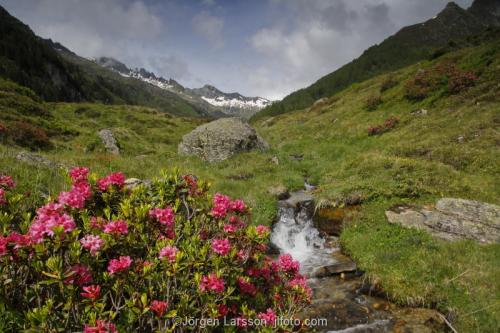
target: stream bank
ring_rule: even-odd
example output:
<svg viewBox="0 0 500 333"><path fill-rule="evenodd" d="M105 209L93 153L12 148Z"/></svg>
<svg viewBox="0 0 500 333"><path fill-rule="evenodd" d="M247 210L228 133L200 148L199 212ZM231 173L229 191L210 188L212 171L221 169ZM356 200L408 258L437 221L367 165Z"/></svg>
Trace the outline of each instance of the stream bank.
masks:
<svg viewBox="0 0 500 333"><path fill-rule="evenodd" d="M313 220L314 212L314 201L310 192L306 190L292 193L286 200L280 200L278 206L278 218L271 235L271 242L282 253L288 253L301 264L301 273L308 277L308 284L313 289L312 304L301 314L301 318L322 318L326 319L327 324L321 327L316 327L318 332L331 333L337 332L354 333L388 332L401 333L428 333L445 330L445 322L436 310L421 308L401 308L392 303L381 293L368 284L367 280L351 259L342 253L337 237L324 235L316 228Z"/></svg>

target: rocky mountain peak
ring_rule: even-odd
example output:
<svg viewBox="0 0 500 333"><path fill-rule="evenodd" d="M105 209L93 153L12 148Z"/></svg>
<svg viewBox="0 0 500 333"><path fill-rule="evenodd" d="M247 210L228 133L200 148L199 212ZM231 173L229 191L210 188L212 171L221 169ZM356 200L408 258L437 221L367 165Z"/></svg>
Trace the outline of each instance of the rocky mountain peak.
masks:
<svg viewBox="0 0 500 333"><path fill-rule="evenodd" d="M471 6L468 11L472 14L480 19L488 25L500 26L500 0L475 0Z"/></svg>

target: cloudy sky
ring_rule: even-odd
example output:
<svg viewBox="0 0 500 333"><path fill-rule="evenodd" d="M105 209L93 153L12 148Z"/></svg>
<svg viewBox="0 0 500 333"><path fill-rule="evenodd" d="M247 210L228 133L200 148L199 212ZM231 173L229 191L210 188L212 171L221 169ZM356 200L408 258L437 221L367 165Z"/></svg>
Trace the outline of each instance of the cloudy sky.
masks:
<svg viewBox="0 0 500 333"><path fill-rule="evenodd" d="M209 82L225 92L237 91L248 96L261 96L273 99L278 99L299 88L304 87L356 57L366 48L381 41L404 26L420 22L432 17L446 5L447 0L229 0L0 0L0 5L27 24L40 36L58 41L80 55L88 57L112 56L132 67L143 67L167 78L172 77L188 87L197 87ZM465 9L473 0L456 0Z"/></svg>

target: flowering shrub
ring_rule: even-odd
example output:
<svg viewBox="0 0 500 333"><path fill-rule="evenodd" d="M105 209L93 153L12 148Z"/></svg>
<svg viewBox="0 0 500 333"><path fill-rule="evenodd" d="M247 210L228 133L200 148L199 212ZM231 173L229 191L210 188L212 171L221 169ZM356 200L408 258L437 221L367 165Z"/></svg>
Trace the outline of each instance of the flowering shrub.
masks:
<svg viewBox="0 0 500 333"><path fill-rule="evenodd" d="M425 70L419 70L415 76L406 82L405 87L405 96L407 99L417 101L425 99L431 92L445 88L447 94L456 94L470 87L474 86L477 79L476 75L472 72L468 71L462 71L457 68L455 64L447 62L440 63L429 69Z"/></svg>
<svg viewBox="0 0 500 333"><path fill-rule="evenodd" d="M23 121L17 121L9 124L9 126L6 130L6 136L12 140L15 144L32 149L43 149L50 148L52 144L46 131L42 128L28 123Z"/></svg>
<svg viewBox="0 0 500 333"><path fill-rule="evenodd" d="M398 81L391 75L390 75L386 77L382 83L381 82L380 91L381 93L386 91L398 85Z"/></svg>
<svg viewBox="0 0 500 333"><path fill-rule="evenodd" d="M280 256L276 262L265 254L270 230L266 226L250 226L250 209L242 202L217 193L210 201L206 184L190 176L181 176L176 172L165 174L148 186L142 185L130 190L124 186L125 175L118 173L97 180L86 168L74 168L70 173L72 184L70 191L61 193L36 210L34 216L20 212L23 196L15 193L15 184L10 177L0 174L0 285L0 300L13 318L19 318L12 331L47 332L161 332L181 330L171 318L230 318L243 329L268 332L299 331L301 327L291 327L284 323L271 327L279 315L290 319L309 302L311 292L300 273L298 263L287 255ZM248 325L250 319L259 319L265 326L253 327ZM212 329L192 327L196 332Z"/></svg>
<svg viewBox="0 0 500 333"><path fill-rule="evenodd" d="M389 117L391 118L386 119L383 124L379 125L371 126L368 129L368 135L371 136L381 134L388 131L394 127L399 123L399 119L394 117Z"/></svg>
<svg viewBox="0 0 500 333"><path fill-rule="evenodd" d="M373 111L376 110L379 105L382 104L382 98L378 95L370 95L365 101L365 109L369 111Z"/></svg>

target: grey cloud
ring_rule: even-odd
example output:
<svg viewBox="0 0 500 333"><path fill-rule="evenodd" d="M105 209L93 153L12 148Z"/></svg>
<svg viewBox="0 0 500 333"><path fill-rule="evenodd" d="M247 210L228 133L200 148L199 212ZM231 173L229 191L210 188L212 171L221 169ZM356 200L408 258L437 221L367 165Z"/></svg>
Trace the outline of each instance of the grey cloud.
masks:
<svg viewBox="0 0 500 333"><path fill-rule="evenodd" d="M160 56L158 57L151 57L149 60L149 64L155 73L160 75L166 78L173 78L177 80L188 79L192 76L190 72L187 64L178 58L174 56Z"/></svg>
<svg viewBox="0 0 500 333"><path fill-rule="evenodd" d="M210 43L212 47L217 49L223 47L224 43L223 35L224 21L222 18L215 16L211 14L207 11L203 11L193 17L192 21L192 25L194 32L205 39Z"/></svg>

